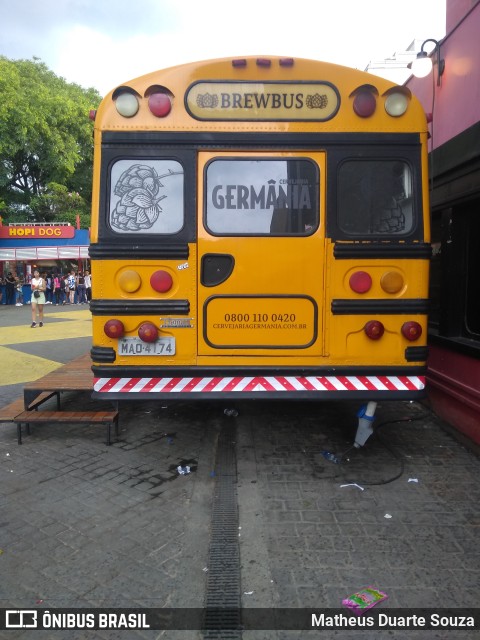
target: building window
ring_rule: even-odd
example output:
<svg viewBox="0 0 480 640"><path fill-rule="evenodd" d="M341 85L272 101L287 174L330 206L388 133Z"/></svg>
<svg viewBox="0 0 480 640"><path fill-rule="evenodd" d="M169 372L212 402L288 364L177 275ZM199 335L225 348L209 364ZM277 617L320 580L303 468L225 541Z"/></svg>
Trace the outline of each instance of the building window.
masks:
<svg viewBox="0 0 480 640"><path fill-rule="evenodd" d="M480 236L480 199L434 213L432 221L432 236L433 254L430 281L430 333L473 347L480 348L480 281L478 275L480 271L480 252L478 246L478 240Z"/></svg>

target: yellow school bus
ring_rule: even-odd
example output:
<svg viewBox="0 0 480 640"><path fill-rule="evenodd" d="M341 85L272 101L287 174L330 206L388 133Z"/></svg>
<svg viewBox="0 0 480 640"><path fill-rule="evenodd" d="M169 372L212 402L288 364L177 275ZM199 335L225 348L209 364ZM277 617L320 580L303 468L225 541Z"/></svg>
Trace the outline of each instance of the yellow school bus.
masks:
<svg viewBox="0 0 480 640"><path fill-rule="evenodd" d="M419 398L425 390L428 276L430 254L426 118L421 106L407 88L360 71L318 61L271 56L203 61L157 71L121 84L104 98L95 117L94 181L91 238L94 397L112 399L321 399L348 398L370 401Z"/></svg>

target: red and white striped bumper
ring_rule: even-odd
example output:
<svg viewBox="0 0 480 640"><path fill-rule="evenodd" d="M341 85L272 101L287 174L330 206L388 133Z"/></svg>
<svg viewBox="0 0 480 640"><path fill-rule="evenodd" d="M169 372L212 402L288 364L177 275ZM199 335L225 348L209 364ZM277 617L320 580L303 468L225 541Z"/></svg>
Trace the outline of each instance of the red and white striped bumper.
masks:
<svg viewBox="0 0 480 640"><path fill-rule="evenodd" d="M294 394L298 392L326 393L331 392L366 392L422 392L425 387L425 376L264 376L243 376L241 377L200 377L122 378L94 378L94 392L123 394L128 393L150 393L215 394L239 394L269 392L288 392Z"/></svg>

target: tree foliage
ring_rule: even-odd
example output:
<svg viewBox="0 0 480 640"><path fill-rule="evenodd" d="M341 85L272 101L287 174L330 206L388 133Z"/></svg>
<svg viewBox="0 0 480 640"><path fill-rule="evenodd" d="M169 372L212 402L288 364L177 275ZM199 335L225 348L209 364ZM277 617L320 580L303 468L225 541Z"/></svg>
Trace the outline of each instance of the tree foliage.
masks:
<svg viewBox="0 0 480 640"><path fill-rule="evenodd" d="M65 186L54 183L49 183L45 191L41 195L33 196L30 202L30 208L34 215L36 221L43 222L53 222L58 221L69 222L75 226L78 215L82 227L88 227L90 219L89 214L89 206L78 192L69 192Z"/></svg>
<svg viewBox="0 0 480 640"><path fill-rule="evenodd" d="M56 76L45 64L37 59L29 60L10 60L0 55L0 199L3 203L2 217L13 220L44 220L48 207L42 199L52 198L52 184L58 202L59 194L58 187L63 187L66 193L79 194L81 208L85 211L85 203L90 203L93 148L93 123L88 119L89 110L97 108L101 98L95 88L85 89ZM63 215L69 212L55 205L48 215L53 215L55 220L64 220Z"/></svg>

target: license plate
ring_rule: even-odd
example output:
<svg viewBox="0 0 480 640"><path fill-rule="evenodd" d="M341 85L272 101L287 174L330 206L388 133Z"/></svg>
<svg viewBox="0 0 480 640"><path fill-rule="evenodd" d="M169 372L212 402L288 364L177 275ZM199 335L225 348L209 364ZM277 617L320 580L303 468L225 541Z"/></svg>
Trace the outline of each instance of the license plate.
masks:
<svg viewBox="0 0 480 640"><path fill-rule="evenodd" d="M118 340L118 356L171 356L175 354L175 338L169 337L161 338L154 342L150 343L143 342L140 338L131 337L133 338L123 338Z"/></svg>

